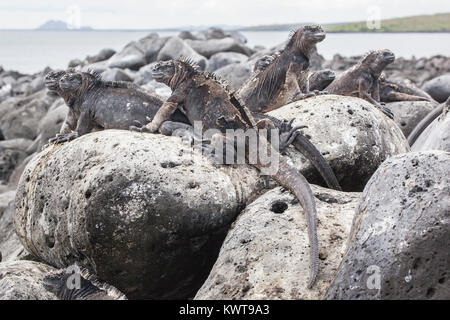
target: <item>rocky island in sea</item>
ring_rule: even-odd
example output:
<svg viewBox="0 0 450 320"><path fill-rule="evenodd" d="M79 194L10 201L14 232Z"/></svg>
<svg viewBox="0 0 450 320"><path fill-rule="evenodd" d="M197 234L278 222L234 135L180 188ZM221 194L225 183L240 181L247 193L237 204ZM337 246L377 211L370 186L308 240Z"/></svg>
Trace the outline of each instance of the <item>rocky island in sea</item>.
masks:
<svg viewBox="0 0 450 320"><path fill-rule="evenodd" d="M250 165L216 166L178 137L118 130L99 130L62 144L48 143L60 130L70 108L60 96L46 87L45 76L52 70L48 68L34 75L0 69L0 299L59 299L58 290L48 290L64 278L65 270L81 269L80 275L92 284L92 289L79 296L75 294L66 296L75 299L382 299L449 299L450 229L450 153L449 134L450 56L413 59L397 58L386 66L380 79L380 104L390 109L394 116L392 120L367 100L350 95L325 93L329 84L339 80L347 70L357 69L366 56L345 57L338 55L327 61L315 50L309 59L309 80L324 74L329 77L328 83L318 88L324 94L314 94L271 111L269 115L280 120L294 120L293 126L307 125L301 131L321 153L333 170L342 190L330 189L312 163L292 145L282 153L312 185L318 215L319 272L316 284L308 290L309 250L306 219L296 198L282 187L269 183ZM172 89L153 78L152 67L158 62L184 57L194 61L201 70L211 72L227 82L232 91L239 91L254 75L262 58L276 59L286 43L273 48L248 47L244 36L238 32L213 28L196 33L182 32L177 36L161 37L155 32L130 43L118 52L106 48L95 55L82 58L68 57L68 67L75 72L94 72L104 81L121 81L135 85L165 101L172 95ZM434 111L436 115L420 128L421 124ZM413 142L406 139L414 132L419 132Z"/></svg>

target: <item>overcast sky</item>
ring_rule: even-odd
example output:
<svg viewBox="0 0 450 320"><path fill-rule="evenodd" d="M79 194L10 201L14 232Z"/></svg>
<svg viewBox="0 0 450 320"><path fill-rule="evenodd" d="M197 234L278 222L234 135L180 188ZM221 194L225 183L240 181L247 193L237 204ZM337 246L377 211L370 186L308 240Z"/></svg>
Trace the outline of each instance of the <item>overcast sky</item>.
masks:
<svg viewBox="0 0 450 320"><path fill-rule="evenodd" d="M386 18L445 12L450 12L450 1L446 0L294 0L146 0L142 1L132 0L103 0L99 1L85 0L76 1L72 0L0 0L0 29L30 29L35 28L48 20L60 20L67 21L69 8L76 11L79 7L82 26L86 25L98 29L145 29L174 27L192 25L258 25L263 24L307 22L328 23L366 20L373 5L379 8L382 19Z"/></svg>

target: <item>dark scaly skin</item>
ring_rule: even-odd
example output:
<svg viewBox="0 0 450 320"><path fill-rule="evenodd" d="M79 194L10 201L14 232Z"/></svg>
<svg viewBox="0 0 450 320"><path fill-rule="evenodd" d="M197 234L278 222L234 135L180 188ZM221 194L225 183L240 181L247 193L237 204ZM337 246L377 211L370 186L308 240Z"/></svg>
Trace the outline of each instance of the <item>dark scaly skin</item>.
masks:
<svg viewBox="0 0 450 320"><path fill-rule="evenodd" d="M69 269L64 269L45 275L43 284L45 289L53 293L59 300L124 300L127 298L119 290L107 284L99 282L85 270L79 270L79 272L69 271ZM74 286L74 276L79 277L79 288L69 288L68 284Z"/></svg>
<svg viewBox="0 0 450 320"><path fill-rule="evenodd" d="M169 120L172 113L179 108L185 113L191 124L197 121L201 121L203 133L209 129L216 129L223 133L218 136L222 136L226 129L242 130L255 129L270 129L275 127L269 119L265 119L256 123L251 114L245 107L237 106L237 101L217 80L210 78L208 74L199 72L187 62L183 61L172 60L158 63L154 66L152 74L154 79L171 87L173 93L160 109L151 122L142 128L142 132L157 132L164 121ZM270 151L272 155L278 155L279 161L279 168L277 173L269 176L281 185L295 194L304 209L307 218L308 232L310 244L310 279L308 287L312 287L315 281L318 270L317 214L313 194L307 181L299 172L289 165L285 159L277 152L265 138L259 137L258 142L263 148ZM257 163L252 165L263 171L265 167L258 159ZM211 137L212 144L218 138L217 134ZM246 157L248 160L250 149L246 148Z"/></svg>
<svg viewBox="0 0 450 320"><path fill-rule="evenodd" d="M66 72L62 71L52 72L47 75L45 81L47 88L58 93L65 101L70 109L59 133L51 142L60 143L74 139L95 130L112 129L119 129L128 130L131 126L148 123L148 118L152 119L163 103L161 99L145 92L135 85L127 82L109 82L101 81L98 75L70 70ZM187 118L179 111L172 116L171 120L188 123Z"/></svg>
<svg viewBox="0 0 450 320"><path fill-rule="evenodd" d="M312 91L322 91L326 89L335 79L336 78L336 74L331 70L327 69L318 71L311 73L308 79L309 86L309 90Z"/></svg>
<svg viewBox="0 0 450 320"><path fill-rule="evenodd" d="M381 75L379 80L380 84L380 101L388 103L388 102L407 101L423 101L436 102L428 93L415 86L411 83L399 83L401 82L386 79L384 75Z"/></svg>
<svg viewBox="0 0 450 320"><path fill-rule="evenodd" d="M374 105L387 116L393 119L394 115L391 111L380 103L379 77L386 66L395 60L395 56L390 50L384 49L385 50L370 51L354 66L343 73L326 88L328 93L333 94L351 96L357 96L368 101Z"/></svg>
<svg viewBox="0 0 450 320"><path fill-rule="evenodd" d="M407 139L410 146L412 146L416 141L423 131L438 117L445 112L446 108L450 108L450 96L445 102L439 105L434 109L424 118L420 121L409 135Z"/></svg>
<svg viewBox="0 0 450 320"><path fill-rule="evenodd" d="M325 33L321 27L316 25L302 27L293 34L285 48L265 69L257 74L248 81L238 90L237 94L242 100L246 107L253 112L264 113L280 108L288 103L314 95L315 93L310 92L308 81L309 58L313 51L315 44L321 41L325 38ZM306 82L306 86L303 93L299 84L299 78L301 82Z"/></svg>
<svg viewBox="0 0 450 320"><path fill-rule="evenodd" d="M307 89L307 85L309 84L309 92L318 92L322 91L335 80L336 76L335 72L329 69L326 69L313 72L309 72L307 78L302 73L298 79L298 83L301 91L306 93ZM264 71L280 54L279 52L272 55L266 55L257 60L254 66L253 73L243 86L249 86L252 82L256 81L258 74Z"/></svg>
<svg viewBox="0 0 450 320"><path fill-rule="evenodd" d="M288 123L286 123L274 117L264 114L252 114L256 121L259 121L265 119L270 119L275 126L280 132L282 137L284 132L290 132L288 139L281 139L281 141L293 140L289 142L310 161L319 172L329 188L341 191L343 191L331 167L314 145L302 134L298 130L291 134L293 127ZM288 146L285 141L284 144L280 145L280 151L282 151Z"/></svg>
<svg viewBox="0 0 450 320"><path fill-rule="evenodd" d="M288 141L292 138L291 142L297 150L301 152L314 166L319 172L329 187L336 190L342 190L342 189L333 171L328 163L314 145L303 135L298 131L292 133L292 126L266 114L261 114L256 112L252 112L253 117L258 121L269 118L280 132L282 137L285 133L289 135L283 140ZM330 70L322 70L312 73L308 78L310 84L314 90L322 90L332 82L335 78L335 73ZM266 55L257 60L254 67L254 72L248 81L249 83L257 81L257 75L265 70L281 53L276 53L273 55ZM280 146L280 151L283 151L289 145L283 142ZM298 83L304 88L306 84L304 81L303 83Z"/></svg>

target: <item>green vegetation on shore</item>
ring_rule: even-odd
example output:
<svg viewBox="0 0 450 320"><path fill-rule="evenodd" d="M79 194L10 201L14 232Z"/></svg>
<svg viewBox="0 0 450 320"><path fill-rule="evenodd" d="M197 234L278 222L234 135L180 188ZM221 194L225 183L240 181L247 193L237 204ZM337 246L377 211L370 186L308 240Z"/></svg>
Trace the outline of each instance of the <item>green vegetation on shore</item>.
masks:
<svg viewBox="0 0 450 320"><path fill-rule="evenodd" d="M367 25L366 21L350 23L331 24L323 25L326 31L331 33L334 32L450 32L450 13L443 13L441 14L416 16L400 18L396 18L381 20L379 29L369 29ZM279 25L267 25L251 27L240 29L243 31L283 31L295 29L305 24L281 24Z"/></svg>

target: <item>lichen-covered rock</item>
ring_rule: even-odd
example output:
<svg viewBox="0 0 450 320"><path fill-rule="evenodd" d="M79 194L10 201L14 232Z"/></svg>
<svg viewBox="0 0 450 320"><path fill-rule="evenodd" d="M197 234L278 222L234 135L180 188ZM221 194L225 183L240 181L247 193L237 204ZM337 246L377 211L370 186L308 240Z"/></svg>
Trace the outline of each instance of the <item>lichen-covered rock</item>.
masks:
<svg viewBox="0 0 450 320"><path fill-rule="evenodd" d="M358 209L354 218L347 251L336 275L326 295L330 299L450 299L450 165L450 153L438 151L410 153L393 157L382 164L366 186Z"/></svg>
<svg viewBox="0 0 450 320"><path fill-rule="evenodd" d="M349 191L362 191L366 183L382 162L390 156L410 151L408 143L400 129L396 124L367 101L354 97L331 95L321 95L296 102L273 111L268 114L281 119L289 120L295 119L293 126L304 125L309 127L302 130L330 164L343 189ZM310 182L315 183L318 179L316 171L313 176L304 168L312 165L297 150L291 147L285 152L292 160L295 167L304 172Z"/></svg>
<svg viewBox="0 0 450 320"><path fill-rule="evenodd" d="M413 145L412 148L413 151L440 150L450 152L450 112L447 111L445 114L443 114L437 118L422 132Z"/></svg>
<svg viewBox="0 0 450 320"><path fill-rule="evenodd" d="M315 195L318 215L318 236L320 252L320 259L318 279L312 290L307 289L309 278L309 247L305 216L301 207L293 195L279 187L267 192L252 203L245 209L234 223L227 236L221 249L218 259L205 283L194 298L199 300L208 299L320 299L326 291L337 269L345 251L345 241L350 231L352 218L359 199L360 193L345 193L314 186L312 191Z"/></svg>
<svg viewBox="0 0 450 320"><path fill-rule="evenodd" d="M83 136L69 143L50 146L30 161L19 182L15 205L15 229L22 243L31 254L56 267L66 267L76 261L96 274L101 281L107 282L121 290L130 298L188 298L197 290L207 276L216 258L229 226L251 196L260 191L264 182L256 170L246 165L215 167L197 151L182 143L180 138L115 130L107 130Z"/></svg>
<svg viewBox="0 0 450 320"><path fill-rule="evenodd" d="M40 263L28 261L12 261L10 262L4 262L0 263L0 300L58 300L55 295L44 288L43 280L47 273L56 271L53 267Z"/></svg>
<svg viewBox="0 0 450 320"><path fill-rule="evenodd" d="M406 138L420 121L430 112L436 107L436 104L431 102L425 101L402 101L398 102L392 102L385 105L394 113L394 120L401 129Z"/></svg>
<svg viewBox="0 0 450 320"><path fill-rule="evenodd" d="M428 81L423 84L422 89L425 91L437 101L441 103L445 102L448 98L450 95L450 74L445 74Z"/></svg>

